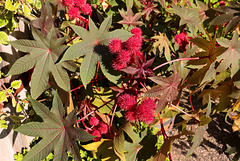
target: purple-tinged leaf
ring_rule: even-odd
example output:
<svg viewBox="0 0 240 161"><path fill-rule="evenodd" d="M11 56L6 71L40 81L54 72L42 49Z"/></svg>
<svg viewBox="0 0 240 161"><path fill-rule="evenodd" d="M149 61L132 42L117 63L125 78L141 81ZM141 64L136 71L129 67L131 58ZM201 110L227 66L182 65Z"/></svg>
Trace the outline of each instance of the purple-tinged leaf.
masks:
<svg viewBox="0 0 240 161"><path fill-rule="evenodd" d="M158 6L150 2L148 2L148 4L143 6L144 8L143 12L142 10L142 15L146 15L146 19L149 20L150 17L149 16L152 11L157 12L155 13L159 13L159 11L154 7L156 7Z"/></svg>
<svg viewBox="0 0 240 161"><path fill-rule="evenodd" d="M48 32L50 31L52 26L54 23L52 16L52 9L50 5L49 1L45 1L45 5L43 0L41 0L41 4L42 6L41 10L41 14L40 18L38 18L32 21L33 26L40 29L44 36L47 36Z"/></svg>
<svg viewBox="0 0 240 161"><path fill-rule="evenodd" d="M146 69L150 66L151 66L155 59L156 58L153 58L147 61L143 60L140 60L136 55L135 60L135 64L137 65L133 66L130 66L126 68L120 70L128 74L134 75L137 74L136 78L140 78L142 79L143 77L145 80L147 76L154 76L154 74L152 70L150 69Z"/></svg>
<svg viewBox="0 0 240 161"><path fill-rule="evenodd" d="M138 21L141 17L141 13L136 13L133 17L133 10L132 12L131 8L127 8L127 13L126 15L124 11L119 11L120 15L122 16L124 20L119 21L118 23L123 24L125 24L129 26L131 25L134 26L143 25L144 23L140 21Z"/></svg>
<svg viewBox="0 0 240 161"><path fill-rule="evenodd" d="M158 102L156 109L156 113L157 113L163 109L167 104L168 103L176 99L178 95L178 85L179 85L181 81L181 77L180 74L175 71L173 75L169 77L155 76L157 77L150 77L149 79L158 84L158 86L156 86L144 93L143 95L147 97L155 97L159 96L160 98L160 100Z"/></svg>

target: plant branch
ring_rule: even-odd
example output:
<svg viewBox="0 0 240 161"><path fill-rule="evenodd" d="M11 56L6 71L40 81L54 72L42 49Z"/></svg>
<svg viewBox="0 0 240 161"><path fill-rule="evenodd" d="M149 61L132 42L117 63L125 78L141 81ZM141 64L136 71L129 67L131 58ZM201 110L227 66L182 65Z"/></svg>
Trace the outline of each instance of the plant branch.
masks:
<svg viewBox="0 0 240 161"><path fill-rule="evenodd" d="M116 104L113 111L112 119L111 117L110 127L112 127L113 120L117 106Z"/></svg>
<svg viewBox="0 0 240 161"><path fill-rule="evenodd" d="M200 57L195 57L193 58L181 58L169 61L162 64L154 68L153 71L154 71L159 68L168 64L169 64L173 62L187 60L198 60L199 58Z"/></svg>
<svg viewBox="0 0 240 161"><path fill-rule="evenodd" d="M163 122L161 118L159 113L158 112L158 116L160 120L161 128L162 133L164 138L164 142L166 140L168 136L166 134L164 127ZM172 159L170 151L169 152L169 160L172 161Z"/></svg>
<svg viewBox="0 0 240 161"><path fill-rule="evenodd" d="M200 120L192 116L179 108L171 103L170 107L171 106L175 108L181 112L195 120L199 123L200 123Z"/></svg>

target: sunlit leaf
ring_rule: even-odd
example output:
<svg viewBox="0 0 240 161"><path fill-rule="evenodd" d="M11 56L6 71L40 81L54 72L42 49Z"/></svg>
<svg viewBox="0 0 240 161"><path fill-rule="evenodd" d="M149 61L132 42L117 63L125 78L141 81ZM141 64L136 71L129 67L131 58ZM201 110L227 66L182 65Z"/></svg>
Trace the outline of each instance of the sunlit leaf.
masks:
<svg viewBox="0 0 240 161"><path fill-rule="evenodd" d="M18 113L22 111L24 107L23 106L21 103L18 103L16 107L16 112Z"/></svg>
<svg viewBox="0 0 240 161"><path fill-rule="evenodd" d="M193 138L192 142L193 144L189 150L185 157L185 161L189 156L191 156L195 149L202 143L204 134L208 127L208 125L206 125L198 127Z"/></svg>
<svg viewBox="0 0 240 161"><path fill-rule="evenodd" d="M220 64L217 69L218 72L220 72L226 69L231 66L231 77L232 77L236 74L239 69L240 51L240 41L238 41L239 36L237 31L235 31L231 41L225 38L218 38L217 41L220 45L228 49L224 52L224 53L217 57L217 61L218 61L222 60Z"/></svg>
<svg viewBox="0 0 240 161"><path fill-rule="evenodd" d="M10 40L8 40L8 35L5 33L6 32L0 31L0 44L9 44L6 42Z"/></svg>
<svg viewBox="0 0 240 161"><path fill-rule="evenodd" d="M173 49L173 47L172 47L170 42L166 35L161 33L159 33L159 36L153 36L152 39L158 40L153 43L153 48L155 48L153 49L158 48L161 53L163 51L163 47L164 49L165 59L166 57L167 61L170 61L171 60L171 56L170 49L170 47L172 51Z"/></svg>
<svg viewBox="0 0 240 161"><path fill-rule="evenodd" d="M9 22L7 18L6 20L6 17L2 15L0 15L0 28L5 27L8 23Z"/></svg>
<svg viewBox="0 0 240 161"><path fill-rule="evenodd" d="M6 0L5 7L7 9L11 11L14 11L15 9L13 5L12 6L12 1L10 0Z"/></svg>
<svg viewBox="0 0 240 161"><path fill-rule="evenodd" d="M31 122L23 125L16 129L16 131L29 136L38 136L43 139L33 147L27 154L24 158L25 161L29 160L30 161L37 160L35 161L40 161L48 156L48 154L54 151L54 160L62 161L66 161L68 157L67 151L73 154L73 158L77 161L81 161L78 145L75 140L82 141L80 142L85 142L93 139L94 137L80 128L74 126L76 119L76 113L74 109L65 119L65 111L60 99L58 95L55 95L51 111L44 105L35 100L31 100L33 107L35 111L43 120L43 122Z"/></svg>
<svg viewBox="0 0 240 161"><path fill-rule="evenodd" d="M75 65L71 62L64 62L56 64L63 51L68 47L61 44L66 40L63 38L55 39L55 30L53 26L50 33L46 37L42 35L42 33L35 28L33 28L33 36L35 40L18 40L9 42L12 46L22 51L31 53L25 56L18 59L13 65L7 75L14 75L19 74L25 72L34 67L35 67L31 78L31 94L33 98L36 98L46 89L49 78L49 74L52 74L58 86L67 91L71 90L70 89L70 81L66 69L73 71L76 69Z"/></svg>
<svg viewBox="0 0 240 161"><path fill-rule="evenodd" d="M3 102L7 101L7 97L5 93L5 91L0 91L0 102Z"/></svg>
<svg viewBox="0 0 240 161"><path fill-rule="evenodd" d="M205 32L202 27L201 24L201 20L199 16L199 9L195 8L180 7L178 6L172 5L173 11L176 14L181 18L179 24L180 26L186 24L188 24L190 32L193 34L195 29L196 28L200 30L201 32L205 33Z"/></svg>
<svg viewBox="0 0 240 161"><path fill-rule="evenodd" d="M5 129L7 129L7 124L5 120L0 120L0 128Z"/></svg>
<svg viewBox="0 0 240 161"><path fill-rule="evenodd" d="M84 58L81 64L80 71L80 76L83 83L85 87L90 82L93 77L95 73L97 62L100 62L100 67L107 78L114 83L117 83L117 79L119 78L119 73L114 72L109 64L111 61L112 54L109 51L107 46L110 40L115 39L120 39L124 41L133 35L125 30L118 29L111 32L108 31L111 26L112 20L112 16L110 16L103 21L99 29L98 29L92 20L93 19L89 19L89 31L81 27L75 25L71 25L72 29L84 40L71 46L66 52L63 57L61 61L69 60L73 60L79 57L84 56Z"/></svg>
<svg viewBox="0 0 240 161"><path fill-rule="evenodd" d="M234 120L234 122L232 126L233 132L240 131L240 115L238 118Z"/></svg>
<svg viewBox="0 0 240 161"><path fill-rule="evenodd" d="M141 17L141 13L136 13L133 17L133 10L132 12L131 8L127 8L127 13L126 15L124 11L119 11L120 14L123 18L124 19L120 21L117 23L124 24L125 24L129 26L131 25L134 26L143 25L144 23L140 21L138 21Z"/></svg>
<svg viewBox="0 0 240 161"><path fill-rule="evenodd" d="M149 97L155 97L159 96L160 98L160 100L158 102L156 109L156 113L157 113L163 109L167 104L177 98L179 92L178 91L178 85L179 85L181 81L181 77L180 74L175 71L173 75L169 77L155 76L157 77L150 77L148 78L159 85L157 86L156 86L144 93L143 95Z"/></svg>
<svg viewBox="0 0 240 161"><path fill-rule="evenodd" d="M155 13L159 13L159 11L154 7L156 7L158 6L152 3L154 2L148 2L148 3L146 6L145 4L143 5L144 9L142 12L142 15L146 15L146 19L149 20L150 17L149 16L152 11L157 12Z"/></svg>
<svg viewBox="0 0 240 161"><path fill-rule="evenodd" d="M203 38L198 37L190 40L192 42L198 46L200 48L204 50L195 54L193 57L199 57L199 59L197 60L192 60L188 61L188 64L195 65L200 65L198 66L204 65L203 68L201 68L194 73L190 78L188 81L188 83L193 84L203 84L204 82L208 82L215 78L216 72L214 66L216 59L216 57L222 54L226 49L223 47L216 47L216 37L215 35L213 39L209 36L207 37L211 40L209 41ZM210 68L211 65L211 70ZM207 72L207 76L206 74Z"/></svg>
<svg viewBox="0 0 240 161"><path fill-rule="evenodd" d="M20 88L22 82L20 81L22 80L13 80L15 81L11 82L11 87L15 89L16 89Z"/></svg>

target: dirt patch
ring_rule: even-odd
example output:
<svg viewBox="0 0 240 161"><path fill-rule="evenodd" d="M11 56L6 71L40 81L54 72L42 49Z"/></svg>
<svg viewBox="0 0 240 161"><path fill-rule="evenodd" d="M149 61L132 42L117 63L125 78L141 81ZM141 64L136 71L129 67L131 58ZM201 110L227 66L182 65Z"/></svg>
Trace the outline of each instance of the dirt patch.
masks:
<svg viewBox="0 0 240 161"><path fill-rule="evenodd" d="M237 132L233 133L232 130L232 125L233 121L228 117L227 116L227 121L225 121L225 113L216 113L216 114L212 116L212 121L209 123L207 131L205 132L203 141L200 146L196 148L192 156L191 156L186 160L189 161L232 161L234 156L234 154L229 155L225 153L226 150L231 147L236 147L234 148L239 149L239 154L240 152L240 132ZM189 137L185 136L180 139L176 139L173 143L173 145L171 151L172 160L175 161L183 161L185 158L185 156L190 148L192 144L190 140L188 140L192 137ZM187 125L187 130L190 130L195 131L195 129L199 126L197 125ZM174 135L178 134L180 130L176 129L173 129L169 135ZM193 102L195 109L197 106L201 106L201 102L199 100L195 102ZM191 108L188 104L184 104L188 102L187 100L183 100L184 106L189 106L185 108ZM176 118L176 122L177 122L179 118L177 116ZM194 100L198 100L195 97Z"/></svg>

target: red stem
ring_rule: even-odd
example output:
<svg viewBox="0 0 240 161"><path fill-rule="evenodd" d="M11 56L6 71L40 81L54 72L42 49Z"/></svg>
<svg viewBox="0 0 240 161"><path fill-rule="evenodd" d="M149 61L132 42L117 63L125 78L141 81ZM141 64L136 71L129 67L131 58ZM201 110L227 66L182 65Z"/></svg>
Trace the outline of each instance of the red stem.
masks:
<svg viewBox="0 0 240 161"><path fill-rule="evenodd" d="M76 123L83 120L91 114L97 110L101 108L109 103L115 99L116 98L112 99L109 101L105 103L96 109L92 111L88 114L82 118L76 121Z"/></svg>
<svg viewBox="0 0 240 161"><path fill-rule="evenodd" d="M200 120L194 117L182 110L176 106L172 104L170 105L175 108L186 115L195 120L199 123L200 123Z"/></svg>
<svg viewBox="0 0 240 161"><path fill-rule="evenodd" d="M113 113L110 124L110 129L112 126L113 120L117 106L116 104L113 111Z"/></svg>
<svg viewBox="0 0 240 161"><path fill-rule="evenodd" d="M198 60L199 58L200 57L196 57L192 58L181 58L169 61L162 64L154 68L153 71L161 67L176 61L190 60Z"/></svg>
<svg viewBox="0 0 240 161"><path fill-rule="evenodd" d="M192 103L191 94L190 87L188 87L189 91L189 97L192 110L194 111L194 108Z"/></svg>
<svg viewBox="0 0 240 161"><path fill-rule="evenodd" d="M5 5L5 3L1 1L0 2L1 3L4 5Z"/></svg>
<svg viewBox="0 0 240 161"><path fill-rule="evenodd" d="M160 120L161 128L162 133L164 138L164 142L167 138L167 136L164 128L162 119L161 118L159 113L158 112L158 116ZM170 151L169 152L169 160L172 161L172 159Z"/></svg>
<svg viewBox="0 0 240 161"><path fill-rule="evenodd" d="M6 87L0 78L0 82L2 86L3 86L6 91L7 89Z"/></svg>

